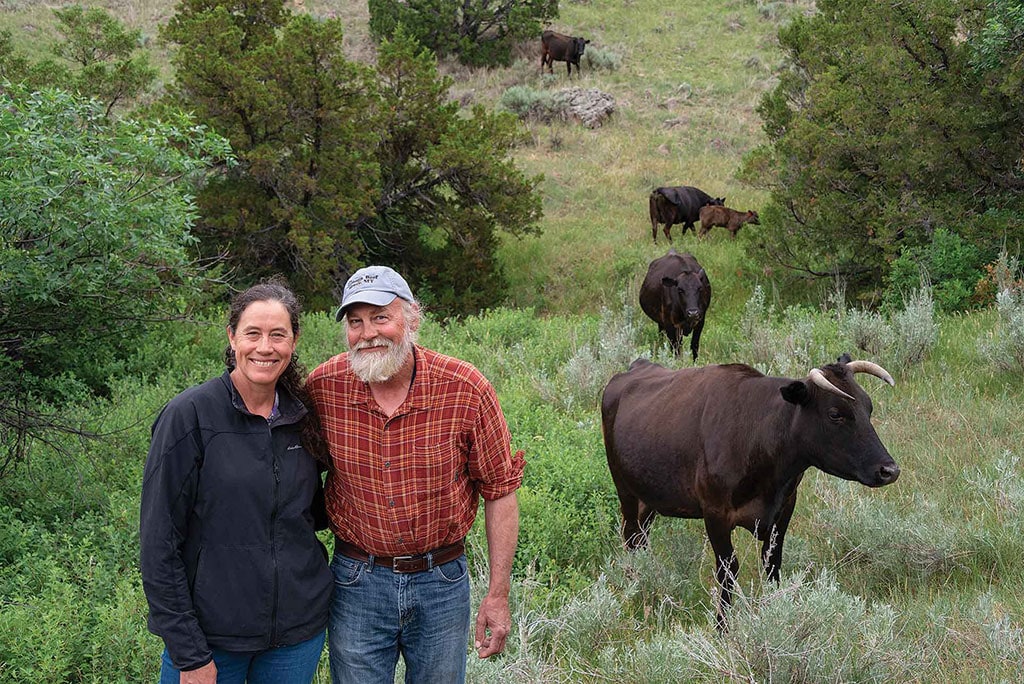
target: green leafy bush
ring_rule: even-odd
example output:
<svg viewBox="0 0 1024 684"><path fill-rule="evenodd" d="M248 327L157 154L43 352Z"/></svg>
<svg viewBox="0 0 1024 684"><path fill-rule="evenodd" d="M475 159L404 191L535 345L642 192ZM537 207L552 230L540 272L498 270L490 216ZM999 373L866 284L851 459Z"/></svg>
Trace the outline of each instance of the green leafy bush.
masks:
<svg viewBox="0 0 1024 684"><path fill-rule="evenodd" d="M905 248L893 262L887 278L887 290L884 303L890 308L898 307L907 293L915 289L924 277L931 285L932 295L939 310L947 312L964 310L972 306L976 286L983 277L983 266L987 259L979 248L955 233L941 228L935 230L930 243L924 246Z"/></svg>
<svg viewBox="0 0 1024 684"><path fill-rule="evenodd" d="M369 0L370 33L378 41L390 39L401 26L421 44L428 47L440 56L454 55L464 64L474 66L510 65L514 43L539 35L542 26L558 16L558 0Z"/></svg>

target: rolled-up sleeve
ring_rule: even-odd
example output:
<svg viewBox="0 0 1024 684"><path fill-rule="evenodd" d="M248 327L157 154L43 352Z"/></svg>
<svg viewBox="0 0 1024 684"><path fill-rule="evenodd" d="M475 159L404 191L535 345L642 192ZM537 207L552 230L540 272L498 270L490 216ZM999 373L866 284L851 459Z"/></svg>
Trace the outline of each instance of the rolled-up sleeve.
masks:
<svg viewBox="0 0 1024 684"><path fill-rule="evenodd" d="M491 384L486 382L481 392L480 404L472 428L472 450L470 456L470 476L479 483L478 491L485 500L496 500L516 491L521 485L525 463L523 451L511 452L511 437L507 423L499 404L495 390Z"/></svg>

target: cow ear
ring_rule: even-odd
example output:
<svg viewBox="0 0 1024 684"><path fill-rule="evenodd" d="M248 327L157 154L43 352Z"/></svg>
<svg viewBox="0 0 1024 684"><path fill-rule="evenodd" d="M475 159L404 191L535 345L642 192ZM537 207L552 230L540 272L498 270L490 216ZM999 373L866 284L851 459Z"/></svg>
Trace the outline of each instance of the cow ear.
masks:
<svg viewBox="0 0 1024 684"><path fill-rule="evenodd" d="M810 394L806 385L803 381L794 381L789 384L784 386L780 390L782 396L787 402L799 405L805 405L809 399Z"/></svg>

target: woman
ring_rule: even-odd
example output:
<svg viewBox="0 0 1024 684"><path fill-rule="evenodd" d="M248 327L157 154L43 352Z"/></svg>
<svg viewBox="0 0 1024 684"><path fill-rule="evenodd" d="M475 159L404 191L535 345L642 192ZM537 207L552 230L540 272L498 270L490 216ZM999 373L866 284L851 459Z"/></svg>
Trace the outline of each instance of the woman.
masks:
<svg viewBox="0 0 1024 684"><path fill-rule="evenodd" d="M307 684L313 679L323 646L333 582L325 549L315 535L314 512L323 505L320 467L303 444L303 433L315 435L302 382L306 374L295 356L300 307L294 294L282 284L270 282L254 286L233 298L228 318L225 374L181 393L166 405L155 422L143 480L140 535L142 581L149 605L149 629L164 639L161 684L252 683Z"/></svg>

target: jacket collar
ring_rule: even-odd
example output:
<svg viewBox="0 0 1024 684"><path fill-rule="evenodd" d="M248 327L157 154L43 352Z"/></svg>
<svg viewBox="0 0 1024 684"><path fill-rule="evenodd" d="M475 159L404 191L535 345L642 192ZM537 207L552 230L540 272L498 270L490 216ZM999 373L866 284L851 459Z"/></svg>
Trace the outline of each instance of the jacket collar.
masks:
<svg viewBox="0 0 1024 684"><path fill-rule="evenodd" d="M274 425L298 423L308 412L305 406L289 392L282 384L278 383L277 387L280 416L274 420ZM225 370L221 377L231 399L232 406L238 411L249 416L253 415L246 407L244 402L233 383L230 376L230 370Z"/></svg>

